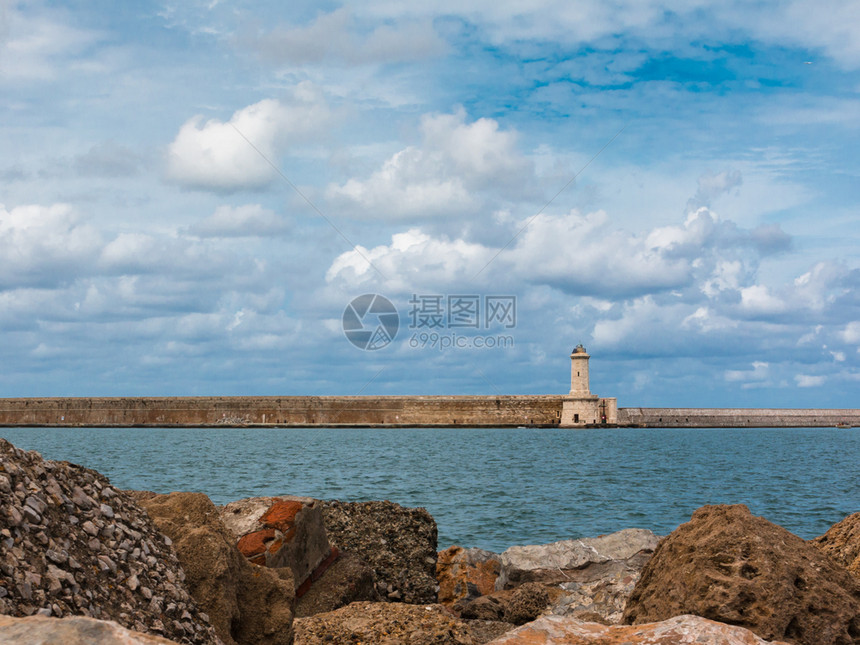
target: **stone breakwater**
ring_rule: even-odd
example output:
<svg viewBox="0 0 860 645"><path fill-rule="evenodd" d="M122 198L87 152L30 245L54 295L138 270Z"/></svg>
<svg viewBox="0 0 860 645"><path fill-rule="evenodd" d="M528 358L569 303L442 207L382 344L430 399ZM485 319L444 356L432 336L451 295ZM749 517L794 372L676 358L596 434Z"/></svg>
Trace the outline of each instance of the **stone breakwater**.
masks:
<svg viewBox="0 0 860 645"><path fill-rule="evenodd" d="M6 645L41 643L127 645L186 643L257 645L368 643L428 645L525 644L740 644L860 645L860 512L843 519L818 539L806 541L738 506L702 506L688 521L663 539L644 529L627 529L610 535L510 548L500 554L456 546L436 553L436 523L424 509L408 509L389 502L342 503L287 496L245 499L218 508L202 493L161 494L117 490L99 473L64 462L52 462L0 440L0 641Z"/></svg>
<svg viewBox="0 0 860 645"><path fill-rule="evenodd" d="M257 397L162 397L12 398L0 399L0 426L151 427L331 426L448 427L556 427L562 424L564 397L560 395L518 396L317 396ZM618 408L616 425L628 427L830 427L840 424L860 427L860 409L786 409Z"/></svg>

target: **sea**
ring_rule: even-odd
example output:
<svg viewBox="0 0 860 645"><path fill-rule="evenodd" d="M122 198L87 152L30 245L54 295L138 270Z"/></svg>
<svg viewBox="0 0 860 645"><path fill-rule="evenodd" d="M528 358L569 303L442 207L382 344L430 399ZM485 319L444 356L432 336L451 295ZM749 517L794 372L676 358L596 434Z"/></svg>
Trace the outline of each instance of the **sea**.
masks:
<svg viewBox="0 0 860 645"><path fill-rule="evenodd" d="M46 459L69 461L99 471L121 489L205 492L217 505L252 496L289 494L347 501L389 500L408 507L425 507L437 521L439 549L455 544L500 552L513 545L537 544L605 534L627 528L646 528L664 536L689 519L694 510L705 504L744 503L754 512L806 539L822 534L832 525L860 508L860 429L815 428L805 429L685 429L385 428L363 429L325 428L114 428L0 428L0 435L22 449L39 451Z"/></svg>

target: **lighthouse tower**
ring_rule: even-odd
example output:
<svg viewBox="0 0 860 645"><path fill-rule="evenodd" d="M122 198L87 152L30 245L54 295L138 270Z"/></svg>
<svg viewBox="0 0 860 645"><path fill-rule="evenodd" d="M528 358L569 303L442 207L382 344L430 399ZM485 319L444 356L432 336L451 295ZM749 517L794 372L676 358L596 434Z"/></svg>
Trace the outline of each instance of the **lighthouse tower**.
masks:
<svg viewBox="0 0 860 645"><path fill-rule="evenodd" d="M574 396L583 395L587 396L590 395L589 377L589 362L590 356L582 344L578 344L571 353L571 382L570 395Z"/></svg>
<svg viewBox="0 0 860 645"><path fill-rule="evenodd" d="M559 426L564 427L578 427L617 424L617 400L613 398L601 398L590 392L589 375L589 361L590 357L583 345L579 343L570 354L571 365L570 393L562 398L562 407Z"/></svg>

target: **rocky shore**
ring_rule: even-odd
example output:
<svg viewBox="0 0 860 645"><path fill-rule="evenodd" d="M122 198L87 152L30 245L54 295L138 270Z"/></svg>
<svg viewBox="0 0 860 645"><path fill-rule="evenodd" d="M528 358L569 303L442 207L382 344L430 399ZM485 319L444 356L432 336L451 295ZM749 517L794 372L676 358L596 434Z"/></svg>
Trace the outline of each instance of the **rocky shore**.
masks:
<svg viewBox="0 0 860 645"><path fill-rule="evenodd" d="M689 643L835 645L860 644L860 511L843 519L817 539L806 541L752 513L744 506L705 506L667 537L632 528L609 535L538 545L513 546L499 554L458 545L437 553L435 521L424 509L408 509L388 501L349 503L288 496L248 498L218 508L203 493L159 493L117 490L100 473L66 462L49 461L0 439L0 644L137 644L174 643L218 645L368 643L425 645L530 644L684 644Z"/></svg>

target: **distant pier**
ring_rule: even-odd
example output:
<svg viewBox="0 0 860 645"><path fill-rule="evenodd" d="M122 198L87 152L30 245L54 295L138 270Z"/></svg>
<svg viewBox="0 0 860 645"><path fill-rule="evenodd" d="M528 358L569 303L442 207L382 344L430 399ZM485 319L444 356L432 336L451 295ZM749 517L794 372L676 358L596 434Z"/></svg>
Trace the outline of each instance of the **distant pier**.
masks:
<svg viewBox="0 0 860 645"><path fill-rule="evenodd" d="M566 406L570 404L570 395L517 395L513 396L358 396L212 397L156 397L12 398L0 399L0 426L13 427L312 427L599 427L705 428L710 427L811 427L860 426L860 409L644 408L618 408L610 423L595 415L579 418L576 426L563 423Z"/></svg>

